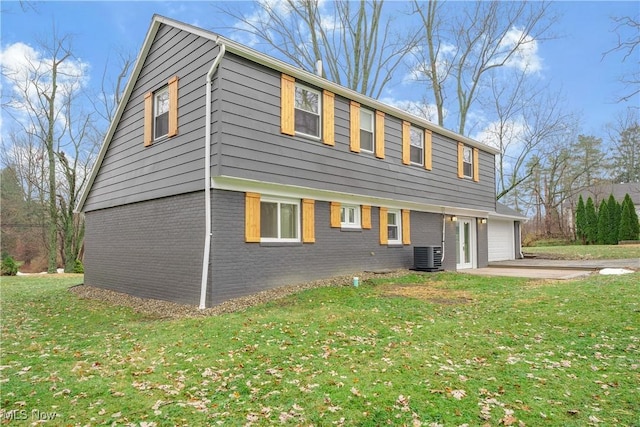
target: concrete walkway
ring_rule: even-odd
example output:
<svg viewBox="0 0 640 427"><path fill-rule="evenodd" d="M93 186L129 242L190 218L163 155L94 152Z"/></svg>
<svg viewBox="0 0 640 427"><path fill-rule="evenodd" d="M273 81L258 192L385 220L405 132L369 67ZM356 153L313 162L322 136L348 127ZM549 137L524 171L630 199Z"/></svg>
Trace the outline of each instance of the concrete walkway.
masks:
<svg viewBox="0 0 640 427"><path fill-rule="evenodd" d="M528 258L524 259L495 262L491 262L488 267L475 269L463 270L458 271L462 273L490 276L497 276L520 277L539 279L571 279L586 276L601 269L608 268L623 268L633 270L640 270L640 258L612 260L552 260L544 259Z"/></svg>

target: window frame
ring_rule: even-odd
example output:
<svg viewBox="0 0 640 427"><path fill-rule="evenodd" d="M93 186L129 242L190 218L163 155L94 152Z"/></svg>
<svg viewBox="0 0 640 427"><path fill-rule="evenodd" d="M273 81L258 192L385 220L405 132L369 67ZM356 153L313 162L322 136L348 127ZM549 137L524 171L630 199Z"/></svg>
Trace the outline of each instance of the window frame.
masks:
<svg viewBox="0 0 640 427"><path fill-rule="evenodd" d="M474 177L474 168L473 163L474 157L473 148L467 145L463 145L462 153L463 177L473 179ZM467 152L469 155L469 160L468 163L465 159L465 155ZM467 174L467 166L468 164L469 174Z"/></svg>
<svg viewBox="0 0 640 427"><path fill-rule="evenodd" d="M424 130L421 129L415 126L411 125L409 128L409 160L411 165L424 166L425 150L425 145ZM420 162L416 162L412 160L411 152L413 148L420 148ZM421 146L419 147L413 144L414 140L413 139L414 134L420 137Z"/></svg>
<svg viewBox="0 0 640 427"><path fill-rule="evenodd" d="M340 209L341 220L340 225L341 228L356 229L362 229L362 218L361 209L360 205L357 205L341 204ZM353 210L354 214L354 220L355 221L351 222L347 220L342 220L347 218L347 210Z"/></svg>
<svg viewBox="0 0 640 427"><path fill-rule="evenodd" d="M301 209L301 199L295 199L283 198L277 197L261 196L260 201L260 219L261 225L260 230L260 242L269 243L273 242L280 243L298 243L302 241L301 216L302 216ZM296 205L296 222L295 226L296 236L295 238L282 238L281 219L281 205ZM263 218L262 211L262 203L277 204L276 217L276 221L277 237L263 237L263 231L262 222Z"/></svg>
<svg viewBox="0 0 640 427"><path fill-rule="evenodd" d="M294 98L293 102L294 112L293 110L294 118L294 131L295 135L297 135L319 140L322 139L322 129L323 123L322 121L323 117L322 102L323 94L319 91L303 84L301 84L296 81L294 85ZM303 132L297 130L297 126L298 122L295 118L296 110L302 111L308 114L312 114L317 115L318 121L318 135L314 135ZM317 113L300 108L296 108L296 94L298 89L306 91L315 94L317 98Z"/></svg>
<svg viewBox="0 0 640 427"><path fill-rule="evenodd" d="M360 150L367 153L374 153L375 149L376 140L375 139L375 113L371 110L360 107L360 130L359 128L360 135ZM371 150L363 148L363 140L362 136L363 132L371 133ZM363 125L365 121L363 119L363 114L369 116L368 122L370 125L371 130L363 129Z"/></svg>
<svg viewBox="0 0 640 427"><path fill-rule="evenodd" d="M401 210L397 209L387 209L387 245L403 245L402 220L402 215ZM392 226L397 228L396 240L389 237L389 230ZM389 219L391 215L395 215L395 222L393 225Z"/></svg>
<svg viewBox="0 0 640 427"><path fill-rule="evenodd" d="M169 133L169 118L171 107L171 97L169 89L169 85L166 85L161 88L153 92L153 105L152 109L153 121L153 141L157 141L164 138L168 137ZM164 119L166 122L166 133L161 135L157 135L158 125L158 120L161 115L165 115ZM166 111L158 115L159 105L159 100L162 95L166 95L166 100L167 106Z"/></svg>

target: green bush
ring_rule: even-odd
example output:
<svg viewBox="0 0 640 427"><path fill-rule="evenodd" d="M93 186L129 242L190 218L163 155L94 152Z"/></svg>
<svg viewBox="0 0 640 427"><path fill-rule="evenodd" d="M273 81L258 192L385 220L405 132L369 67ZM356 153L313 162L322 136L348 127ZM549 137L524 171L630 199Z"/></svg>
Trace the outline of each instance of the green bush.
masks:
<svg viewBox="0 0 640 427"><path fill-rule="evenodd" d="M2 257L1 272L1 276L15 276L18 271L18 266L14 259L11 256L7 255Z"/></svg>
<svg viewBox="0 0 640 427"><path fill-rule="evenodd" d="M620 240L637 240L640 233L640 226L638 223L638 219L633 202L628 194L626 194L622 206L618 238Z"/></svg>
<svg viewBox="0 0 640 427"><path fill-rule="evenodd" d="M84 272L84 268L83 264L81 260L77 259L74 266L73 273L83 274Z"/></svg>

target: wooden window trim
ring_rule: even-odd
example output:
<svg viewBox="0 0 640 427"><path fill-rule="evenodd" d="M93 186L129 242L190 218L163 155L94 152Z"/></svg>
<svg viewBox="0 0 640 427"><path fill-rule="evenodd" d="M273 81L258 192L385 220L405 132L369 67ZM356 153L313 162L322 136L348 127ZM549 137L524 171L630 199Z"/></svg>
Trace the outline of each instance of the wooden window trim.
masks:
<svg viewBox="0 0 640 427"><path fill-rule="evenodd" d="M360 104L354 101L350 101L350 151L357 153L361 152L360 151Z"/></svg>
<svg viewBox="0 0 640 427"><path fill-rule="evenodd" d="M370 229L372 228L371 219L371 206L367 205L362 205L361 208L361 219L362 229Z"/></svg>
<svg viewBox="0 0 640 427"><path fill-rule="evenodd" d="M175 76L170 79L168 83L169 91L169 104L168 127L168 137L175 137L178 133L178 76Z"/></svg>
<svg viewBox="0 0 640 427"><path fill-rule="evenodd" d="M335 228L340 228L341 226L341 204L338 202L331 202L330 205L330 227Z"/></svg>
<svg viewBox="0 0 640 427"><path fill-rule="evenodd" d="M464 164L463 160L464 150L464 144L461 142L459 142L457 151L458 153L457 157L458 163L458 178L463 179L464 177Z"/></svg>
<svg viewBox="0 0 640 427"><path fill-rule="evenodd" d="M144 105L144 147L151 146L153 143L153 101L154 99L153 92L149 92L145 94Z"/></svg>
<svg viewBox="0 0 640 427"><path fill-rule="evenodd" d="M294 120L295 116L294 112L295 100L295 79L292 77L282 73L281 78L281 133L291 136L295 136L295 124Z"/></svg>
<svg viewBox="0 0 640 427"><path fill-rule="evenodd" d="M245 195L245 242L250 243L259 243L261 239L260 236L260 211L261 195L258 193L253 193L247 192Z"/></svg>
<svg viewBox="0 0 640 427"><path fill-rule="evenodd" d="M405 246L411 244L410 229L410 210L404 208L401 212L402 220L401 224L402 230L402 242Z"/></svg>
<svg viewBox="0 0 640 427"><path fill-rule="evenodd" d="M330 146L335 146L335 95L331 92L324 90L323 93L323 115L322 119L323 123L323 143Z"/></svg>
<svg viewBox="0 0 640 427"><path fill-rule="evenodd" d="M376 111L375 116L375 157L381 159L385 159L385 113L380 111Z"/></svg>
<svg viewBox="0 0 640 427"><path fill-rule="evenodd" d="M411 124L407 121L403 121L402 124L402 163L406 165L410 165L410 130Z"/></svg>
<svg viewBox="0 0 640 427"><path fill-rule="evenodd" d="M315 201L310 199L302 199L302 243L315 243Z"/></svg>
<svg viewBox="0 0 640 427"><path fill-rule="evenodd" d="M387 220L388 208L379 207L379 219L380 225L379 236L379 240L381 245L388 245L388 224Z"/></svg>
<svg viewBox="0 0 640 427"><path fill-rule="evenodd" d="M424 165L425 169L431 171L432 169L432 131L425 129L424 132Z"/></svg>
<svg viewBox="0 0 640 427"><path fill-rule="evenodd" d="M479 182L479 149L477 148L473 148L473 181L475 182Z"/></svg>

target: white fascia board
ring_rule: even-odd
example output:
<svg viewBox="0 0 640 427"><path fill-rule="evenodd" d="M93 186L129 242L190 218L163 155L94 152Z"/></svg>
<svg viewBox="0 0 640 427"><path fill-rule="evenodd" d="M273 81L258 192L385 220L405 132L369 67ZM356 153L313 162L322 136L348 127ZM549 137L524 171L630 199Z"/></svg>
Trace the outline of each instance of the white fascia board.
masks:
<svg viewBox="0 0 640 427"><path fill-rule="evenodd" d="M484 218L488 217L489 212L485 210L469 209L458 207L444 206L379 197L368 196L349 193L298 186L272 183L228 176L217 176L212 179L212 189L242 192L253 192L277 197L303 199L304 198L329 202L339 202L343 204L358 205L366 205L384 207L392 209L406 209L417 211L441 214Z"/></svg>
<svg viewBox="0 0 640 427"><path fill-rule="evenodd" d="M491 219L493 218L498 219L515 220L520 221L525 221L529 219L528 217L524 216L502 214L495 212L490 212L488 216L490 220Z"/></svg>

